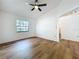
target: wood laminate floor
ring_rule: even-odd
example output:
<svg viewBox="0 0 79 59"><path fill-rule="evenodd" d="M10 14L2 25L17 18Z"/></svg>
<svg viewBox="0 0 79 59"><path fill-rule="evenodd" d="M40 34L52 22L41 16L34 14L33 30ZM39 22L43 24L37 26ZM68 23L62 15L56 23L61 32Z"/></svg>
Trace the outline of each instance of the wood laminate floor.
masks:
<svg viewBox="0 0 79 59"><path fill-rule="evenodd" d="M77 42L66 40L62 40L58 43L56 42L43 39L39 38L30 38L32 39L28 39L21 41L17 42L13 44L8 45L0 47L0 59L79 59L79 43Z"/></svg>

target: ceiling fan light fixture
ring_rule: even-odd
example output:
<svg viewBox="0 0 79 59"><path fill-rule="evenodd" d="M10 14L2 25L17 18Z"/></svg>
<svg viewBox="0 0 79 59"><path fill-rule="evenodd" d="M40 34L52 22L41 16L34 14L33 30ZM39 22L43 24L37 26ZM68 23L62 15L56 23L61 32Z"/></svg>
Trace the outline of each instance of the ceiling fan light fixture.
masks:
<svg viewBox="0 0 79 59"><path fill-rule="evenodd" d="M35 6L35 9L38 9L38 6Z"/></svg>

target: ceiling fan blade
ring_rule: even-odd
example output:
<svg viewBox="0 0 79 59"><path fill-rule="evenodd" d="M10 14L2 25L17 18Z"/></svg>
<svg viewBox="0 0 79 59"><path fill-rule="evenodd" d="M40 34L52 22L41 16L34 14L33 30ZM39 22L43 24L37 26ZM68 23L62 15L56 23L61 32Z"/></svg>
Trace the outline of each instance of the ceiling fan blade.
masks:
<svg viewBox="0 0 79 59"><path fill-rule="evenodd" d="M35 3L39 1L37 0L35 0Z"/></svg>
<svg viewBox="0 0 79 59"><path fill-rule="evenodd" d="M39 8L38 9L39 11L43 11Z"/></svg>
<svg viewBox="0 0 79 59"><path fill-rule="evenodd" d="M32 11L36 8L32 8L31 11Z"/></svg>
<svg viewBox="0 0 79 59"><path fill-rule="evenodd" d="M28 5L35 6L35 4L34 4L30 4Z"/></svg>
<svg viewBox="0 0 79 59"><path fill-rule="evenodd" d="M47 4L39 4L38 6L40 7L41 6L47 6Z"/></svg>

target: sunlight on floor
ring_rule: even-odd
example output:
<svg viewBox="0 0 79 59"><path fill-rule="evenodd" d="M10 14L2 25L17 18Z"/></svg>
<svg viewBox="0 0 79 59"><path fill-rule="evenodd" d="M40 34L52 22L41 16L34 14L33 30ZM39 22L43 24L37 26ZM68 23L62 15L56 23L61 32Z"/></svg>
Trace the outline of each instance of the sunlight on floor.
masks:
<svg viewBox="0 0 79 59"><path fill-rule="evenodd" d="M30 41L23 41L19 42L10 47L9 50L4 51L3 49L4 53L3 54L6 56L4 57L0 58L1 59L31 59L32 53L32 45ZM8 53L6 55L6 52L10 52ZM8 54L8 57L5 57L7 56ZM1 52L2 52L2 51L1 50Z"/></svg>

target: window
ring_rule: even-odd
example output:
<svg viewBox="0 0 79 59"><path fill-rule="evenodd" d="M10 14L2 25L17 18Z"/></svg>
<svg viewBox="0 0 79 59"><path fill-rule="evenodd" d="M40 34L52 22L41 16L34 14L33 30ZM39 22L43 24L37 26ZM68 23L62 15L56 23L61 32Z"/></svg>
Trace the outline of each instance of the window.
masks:
<svg viewBox="0 0 79 59"><path fill-rule="evenodd" d="M19 32L25 32L29 31L29 22L25 20L16 20L16 31Z"/></svg>

